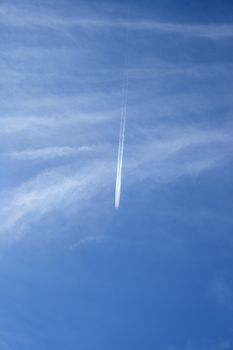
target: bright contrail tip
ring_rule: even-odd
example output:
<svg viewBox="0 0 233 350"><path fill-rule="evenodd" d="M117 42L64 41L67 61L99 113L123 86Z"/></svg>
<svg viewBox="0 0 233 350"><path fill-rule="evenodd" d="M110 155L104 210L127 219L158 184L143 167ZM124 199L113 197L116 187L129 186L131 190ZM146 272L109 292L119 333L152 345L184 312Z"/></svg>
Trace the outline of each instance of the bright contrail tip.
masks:
<svg viewBox="0 0 233 350"><path fill-rule="evenodd" d="M119 138L118 154L117 169L116 182L115 193L115 208L118 209L120 204L121 192L122 175L123 161L124 146L125 132L125 125L126 111L126 107L125 105L121 121L120 131Z"/></svg>

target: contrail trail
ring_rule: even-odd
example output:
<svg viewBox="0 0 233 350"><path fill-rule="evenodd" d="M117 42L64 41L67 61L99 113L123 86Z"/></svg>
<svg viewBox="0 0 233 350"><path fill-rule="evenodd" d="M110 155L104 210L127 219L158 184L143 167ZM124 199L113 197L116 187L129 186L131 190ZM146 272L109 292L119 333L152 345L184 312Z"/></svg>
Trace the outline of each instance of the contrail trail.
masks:
<svg viewBox="0 0 233 350"><path fill-rule="evenodd" d="M125 132L126 117L127 111L128 88L128 72L125 77L124 82L122 94L122 100L121 121L120 125L119 142L118 151L117 172L116 176L115 197L115 208L118 209L120 204L121 190L122 177L123 159L124 150Z"/></svg>
<svg viewBox="0 0 233 350"><path fill-rule="evenodd" d="M115 196L115 208L118 209L120 205L121 193L122 178L123 160L124 149L125 137L125 130L127 110L128 94L128 83L129 79L128 66L128 39L129 41L128 32L128 27L126 31L125 51L124 70L124 74L122 82L122 94L121 117L120 125L119 140L118 152L117 169L116 175ZM128 21L129 19L129 15L130 11L129 2L128 4Z"/></svg>

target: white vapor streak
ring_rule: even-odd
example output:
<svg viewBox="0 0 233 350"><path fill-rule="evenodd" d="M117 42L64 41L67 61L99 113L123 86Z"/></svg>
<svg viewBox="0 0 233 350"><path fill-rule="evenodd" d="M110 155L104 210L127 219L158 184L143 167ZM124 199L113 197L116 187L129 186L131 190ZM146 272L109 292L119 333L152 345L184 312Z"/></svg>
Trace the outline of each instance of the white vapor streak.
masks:
<svg viewBox="0 0 233 350"><path fill-rule="evenodd" d="M127 74L125 81L125 85L123 89L122 105L121 120L120 128L119 141L118 153L117 170L116 178L115 195L115 208L118 209L120 204L121 192L122 176L123 160L124 148L125 132L126 116L127 110L128 80L128 76Z"/></svg>
<svg viewBox="0 0 233 350"><path fill-rule="evenodd" d="M123 159L124 148L125 128L125 112L122 116L120 129L119 144L118 153L117 172L116 180L115 197L115 208L118 209L120 204L121 190L122 175Z"/></svg>
<svg viewBox="0 0 233 350"><path fill-rule="evenodd" d="M120 131L119 140L118 153L117 172L116 176L115 197L115 209L118 209L120 205L121 193L122 179L123 157L124 152L125 132L125 128L127 111L128 89L129 76L128 67L128 57L127 53L128 49L128 30L126 30L125 54L125 62L124 68L125 66L122 88L122 97L121 120ZM129 6L128 8L128 19L129 17Z"/></svg>

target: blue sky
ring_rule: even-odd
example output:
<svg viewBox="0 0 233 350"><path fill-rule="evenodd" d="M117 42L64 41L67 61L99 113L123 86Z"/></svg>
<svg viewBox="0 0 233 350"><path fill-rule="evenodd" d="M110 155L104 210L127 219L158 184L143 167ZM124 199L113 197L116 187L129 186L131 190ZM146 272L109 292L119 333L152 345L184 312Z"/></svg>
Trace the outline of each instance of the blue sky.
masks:
<svg viewBox="0 0 233 350"><path fill-rule="evenodd" d="M26 0L0 1L0 173L0 350L78 350L156 349L161 350L220 350L233 349L233 225L232 138L233 84L233 3L229 0L188 0L132 1ZM127 55L128 97L121 202L119 210L114 209L114 196L123 83Z"/></svg>

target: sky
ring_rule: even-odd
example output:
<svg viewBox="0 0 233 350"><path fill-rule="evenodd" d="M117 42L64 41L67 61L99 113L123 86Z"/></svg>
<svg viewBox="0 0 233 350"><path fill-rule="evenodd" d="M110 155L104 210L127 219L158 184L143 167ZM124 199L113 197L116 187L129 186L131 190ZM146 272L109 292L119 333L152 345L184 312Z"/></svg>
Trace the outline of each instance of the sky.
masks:
<svg viewBox="0 0 233 350"><path fill-rule="evenodd" d="M233 203L232 160L233 138L232 118L233 106L233 2L229 0L126 0L10 0L0 0L0 350L151 350L233 350ZM114 207L119 137L125 76L127 76L127 105L120 205L117 211Z"/></svg>

